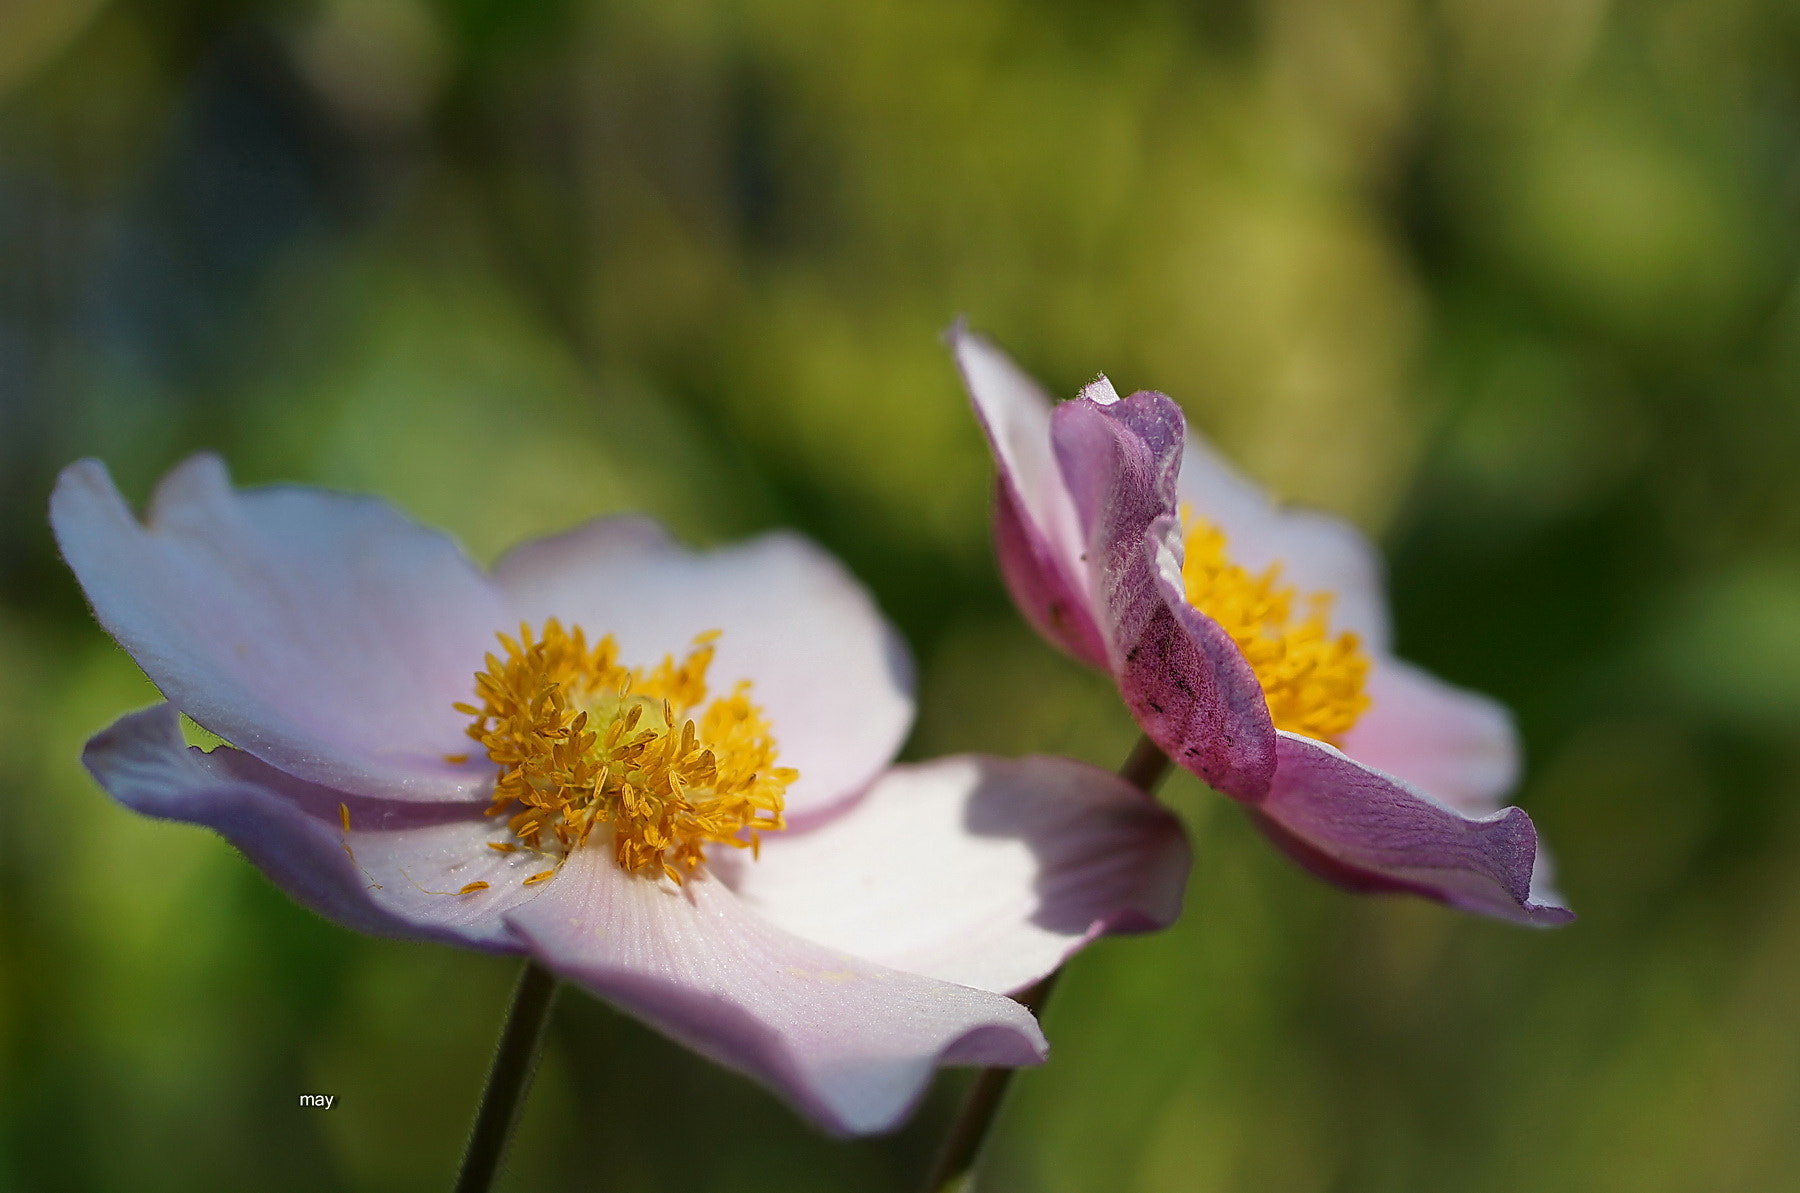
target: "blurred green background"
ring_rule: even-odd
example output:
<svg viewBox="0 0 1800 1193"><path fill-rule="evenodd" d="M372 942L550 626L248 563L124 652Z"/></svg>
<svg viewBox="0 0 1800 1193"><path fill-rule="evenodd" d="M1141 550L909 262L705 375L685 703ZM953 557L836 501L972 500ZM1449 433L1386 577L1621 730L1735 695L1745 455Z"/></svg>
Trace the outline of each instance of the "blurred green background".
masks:
<svg viewBox="0 0 1800 1193"><path fill-rule="evenodd" d="M1187 916L1162 937L1103 943L1078 961L1047 1017L1056 1060L1015 1086L985 1172L991 1190L1309 1193L1800 1190L1800 291L1800 9L1766 0L355 0L0 0L0 1190L429 1190L447 1187L517 963L352 936L292 906L218 839L114 808L77 767L83 738L154 694L87 616L43 524L53 472L77 455L103 456L133 498L189 450L222 450L243 482L291 478L382 493L486 556L603 511L645 509L699 543L795 523L862 574L920 658L922 714L908 753L1058 751L1113 766L1134 738L1108 687L1036 642L1005 601L986 546L990 465L938 335L961 312L1065 395L1104 368L1122 388L1159 387L1277 492L1351 516L1386 546L1403 652L1516 708L1531 763L1520 797L1552 844L1580 922L1546 935L1326 889L1296 872L1191 779L1169 786L1197 846ZM900 1135L846 1146L816 1136L770 1098L579 994L565 995L505 1187L514 1190L910 1190L966 1079L950 1075ZM335 1093L330 1112L298 1110L298 1092Z"/></svg>

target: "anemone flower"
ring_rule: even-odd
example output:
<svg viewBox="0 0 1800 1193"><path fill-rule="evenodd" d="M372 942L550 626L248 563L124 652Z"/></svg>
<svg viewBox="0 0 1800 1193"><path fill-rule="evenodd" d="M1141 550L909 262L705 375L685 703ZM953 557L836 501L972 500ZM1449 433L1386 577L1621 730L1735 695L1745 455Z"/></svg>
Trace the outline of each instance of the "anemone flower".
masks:
<svg viewBox="0 0 1800 1193"><path fill-rule="evenodd" d="M1336 517L1279 507L1187 428L1179 406L1162 394L1142 391L1121 399L1104 376L1058 406L1003 353L958 325L950 342L998 467L995 539L1003 578L1022 613L1048 640L1084 663L1108 670L1141 728L1172 760L1247 807L1258 826L1282 849L1318 876L1360 892L1411 892L1475 913L1549 926L1573 918L1550 891L1534 827L1523 810L1498 804L1517 778L1518 754L1512 722L1501 705L1438 680L1391 654L1380 561L1363 535Z"/></svg>
<svg viewBox="0 0 1800 1193"><path fill-rule="evenodd" d="M1006 994L1030 986L1097 934L1162 927L1177 914L1188 851L1178 823L1114 776L1064 759L966 757L888 768L913 715L909 657L864 590L817 546L785 532L710 551L686 550L642 517L607 518L515 549L486 572L451 541L375 499L294 486L234 490L219 459L202 454L165 477L140 523L97 461L64 470L50 507L57 540L101 623L159 688L167 702L126 716L88 743L85 763L112 797L139 813L212 827L300 903L355 930L525 955L704 1055L770 1087L832 1133L878 1132L900 1122L939 1064L1035 1065L1047 1052L1036 1021ZM225 741L209 751L185 745L180 713Z"/></svg>

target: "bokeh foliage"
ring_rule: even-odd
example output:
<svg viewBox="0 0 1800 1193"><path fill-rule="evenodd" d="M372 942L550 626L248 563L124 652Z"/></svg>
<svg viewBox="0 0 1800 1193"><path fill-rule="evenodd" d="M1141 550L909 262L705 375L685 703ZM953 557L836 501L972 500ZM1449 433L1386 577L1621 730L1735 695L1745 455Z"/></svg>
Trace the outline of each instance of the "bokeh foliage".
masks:
<svg viewBox="0 0 1800 1193"><path fill-rule="evenodd" d="M1160 938L1106 943L1079 960L1047 1018L1056 1060L1018 1082L987 1171L992 1189L1331 1193L1767 1191L1800 1185L1800 306L1794 289L1800 162L1800 13L1776 0L513 0L0 0L0 1190L428 1190L446 1185L514 968L505 960L355 938L292 906L216 838L113 808L76 764L83 737L154 693L89 620L47 537L43 500L62 462L99 454L135 497L188 450L218 448L244 482L292 478L383 493L482 555L607 510L646 509L699 543L798 524L866 578L920 657L922 714L908 753L1059 751L1111 765L1133 739L1107 688L1032 639L1009 610L986 550L989 465L937 335L963 312L1065 394L1103 368L1124 388L1157 387L1280 493L1352 516L1388 547L1401 649L1516 708L1531 760L1521 797L1553 845L1580 923L1545 935L1323 890L1274 857L1227 804L1183 779L1169 789L1197 842L1188 916ZM949 1078L905 1132L849 1146L818 1138L765 1095L578 994L565 997L506 1186L574 1190L909 1189L957 1091ZM297 1110L306 1091L336 1093L331 1112Z"/></svg>

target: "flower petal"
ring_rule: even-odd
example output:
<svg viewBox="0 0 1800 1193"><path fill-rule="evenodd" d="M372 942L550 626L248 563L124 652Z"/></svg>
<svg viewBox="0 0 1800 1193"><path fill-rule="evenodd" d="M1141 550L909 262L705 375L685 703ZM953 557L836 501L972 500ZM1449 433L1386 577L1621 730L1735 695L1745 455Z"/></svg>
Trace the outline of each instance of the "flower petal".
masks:
<svg viewBox="0 0 1800 1193"><path fill-rule="evenodd" d="M781 532L710 551L689 551L647 518L623 517L596 520L563 535L528 543L505 555L494 571L518 618L537 623L552 616L584 628L591 637L614 634L625 662L644 665L684 651L697 633L722 629L709 681L714 692L728 693L738 680L752 680L751 698L768 713L783 764L801 772L786 794L790 819L820 810L854 794L881 770L898 749L912 721L913 674L907 649L863 588L839 563L805 538Z"/></svg>
<svg viewBox="0 0 1800 1193"><path fill-rule="evenodd" d="M119 802L144 815L206 826L220 833L297 902L346 927L378 935L434 940L499 952L522 951L501 918L504 912L538 893L521 888L521 879L540 866L523 856L499 854L485 846L501 829L466 803L428 805L414 801L382 801L341 793L290 777L241 751L222 746L210 752L184 746L175 707L165 703L124 717L88 742L83 761L102 787ZM455 893L476 880L489 883L489 889L463 896ZM339 805L348 809L352 828L345 833Z"/></svg>
<svg viewBox="0 0 1800 1193"><path fill-rule="evenodd" d="M58 543L100 620L173 704L212 731L283 771L334 788L377 797L436 801L482 798L492 783L492 766L446 762L469 745L453 702L470 699L474 673L506 617L499 596L450 538L413 523L379 500L288 486L234 492L220 460L200 454L173 470L158 486L143 525L133 517L101 463L86 459L64 469L51 500L51 519Z"/></svg>
<svg viewBox="0 0 1800 1193"><path fill-rule="evenodd" d="M797 938L755 915L722 883L701 871L679 888L624 873L599 849L575 853L545 893L508 917L548 966L704 1055L766 1084L826 1130L856 1135L897 1126L921 1094L939 1063L1028 1066L1042 1060L1048 1049L1030 1012L1006 997L904 973Z"/></svg>
<svg viewBox="0 0 1800 1193"><path fill-rule="evenodd" d="M811 830L765 836L759 861L735 852L710 863L753 911L800 937L905 971L987 990L1010 992L1027 988L1099 935L1164 928L1178 916L1190 858L1184 831L1176 818L1116 775L1067 759L963 756L895 769L880 778L854 806Z"/></svg>
<svg viewBox="0 0 1800 1193"><path fill-rule="evenodd" d="M1006 354L959 322L946 334L980 423L988 439L997 469L995 526L996 552L1004 581L1023 614L1041 634L1073 656L1098 668L1107 666L1105 647L1085 579L1083 540L1072 501L1065 488L1051 445L1051 399Z"/></svg>
<svg viewBox="0 0 1800 1193"><path fill-rule="evenodd" d="M1537 853L1532 873L1529 895L1530 903L1561 907L1566 905L1566 899L1556 885L1556 870L1553 854L1540 843Z"/></svg>
<svg viewBox="0 0 1800 1193"><path fill-rule="evenodd" d="M996 486L994 524L995 552L1001 576L1017 608L1039 634L1077 660L1102 669L1107 666L1105 645L1087 590L1054 560L1032 523L1022 513L1018 496L1001 480Z"/></svg>
<svg viewBox="0 0 1800 1193"><path fill-rule="evenodd" d="M1284 579L1303 593L1333 593L1332 620L1335 627L1356 632L1370 651L1386 652L1390 639L1381 559L1362 532L1342 519L1312 511L1279 507L1262 489L1238 473L1214 448L1190 428L1180 470L1179 501L1224 530L1232 560L1255 574L1279 562Z"/></svg>
<svg viewBox="0 0 1800 1193"><path fill-rule="evenodd" d="M1359 762L1402 779L1469 815L1492 812L1517 780L1520 762L1517 736L1508 710L1484 696L1447 684L1419 668L1394 658L1379 658L1371 671L1366 689L1372 703L1343 742L1343 751Z"/></svg>
<svg viewBox="0 0 1800 1193"><path fill-rule="evenodd" d="M1574 918L1566 908L1535 901L1532 886L1537 850L1536 830L1523 810L1512 806L1485 818L1467 817L1402 781L1358 763L1325 743L1283 731L1279 735L1279 764L1267 797L1253 806L1253 814L1271 839L1314 874L1357 892L1411 892L1469 911L1537 926L1554 926Z"/></svg>
<svg viewBox="0 0 1800 1193"><path fill-rule="evenodd" d="M1111 664L1122 695L1140 725L1170 758L1225 793L1244 799L1258 799L1266 789L1275 765L1274 731L1259 683L1228 633L1187 604L1179 569L1174 486L1184 438L1181 409L1163 395L1145 392L1107 403L1085 396L1055 409L1052 438L1086 535L1091 584L1104 619Z"/></svg>

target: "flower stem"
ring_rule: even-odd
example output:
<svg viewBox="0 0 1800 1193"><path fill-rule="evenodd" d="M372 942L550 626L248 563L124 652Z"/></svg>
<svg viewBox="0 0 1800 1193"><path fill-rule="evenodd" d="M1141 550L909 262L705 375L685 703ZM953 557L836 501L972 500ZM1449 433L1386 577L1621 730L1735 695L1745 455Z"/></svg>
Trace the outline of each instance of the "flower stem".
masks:
<svg viewBox="0 0 1800 1193"><path fill-rule="evenodd" d="M453 1193L489 1193L519 1116L519 1110L533 1073L544 1029L557 987L557 978L534 961L528 961L523 969L502 1033Z"/></svg>
<svg viewBox="0 0 1800 1193"><path fill-rule="evenodd" d="M972 1188L973 1167L1014 1072L1011 1068L985 1068L977 1076L962 1105L924 1188L927 1193L965 1193ZM1164 752L1146 736L1142 736L1117 774L1146 794L1152 794L1172 767ZM1040 1016L1063 971L1059 969L1014 998L1035 1014Z"/></svg>
<svg viewBox="0 0 1800 1193"><path fill-rule="evenodd" d="M1173 766L1165 753L1146 735L1142 735L1117 773L1122 778L1148 795L1153 794Z"/></svg>

